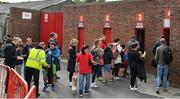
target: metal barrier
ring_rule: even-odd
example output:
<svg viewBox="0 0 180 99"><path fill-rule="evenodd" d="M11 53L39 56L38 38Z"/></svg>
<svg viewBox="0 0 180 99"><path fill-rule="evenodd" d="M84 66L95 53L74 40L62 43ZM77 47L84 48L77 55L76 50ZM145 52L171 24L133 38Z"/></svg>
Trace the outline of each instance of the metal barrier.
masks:
<svg viewBox="0 0 180 99"><path fill-rule="evenodd" d="M2 64L0 64L0 98L6 98L7 85L8 79L8 74L10 70L10 68L9 67Z"/></svg>
<svg viewBox="0 0 180 99"><path fill-rule="evenodd" d="M28 91L28 86L25 80L13 69L11 69L9 73L8 85L7 94L7 98L23 98L27 95Z"/></svg>
<svg viewBox="0 0 180 99"><path fill-rule="evenodd" d="M35 99L36 97L36 89L35 85L33 85L25 98L26 99L30 99L28 98Z"/></svg>

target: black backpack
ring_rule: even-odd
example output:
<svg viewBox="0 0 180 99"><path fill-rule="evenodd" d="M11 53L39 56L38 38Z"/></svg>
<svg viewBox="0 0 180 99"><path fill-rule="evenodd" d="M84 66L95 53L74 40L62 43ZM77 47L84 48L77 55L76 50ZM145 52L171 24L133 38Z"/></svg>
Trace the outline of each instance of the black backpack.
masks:
<svg viewBox="0 0 180 99"><path fill-rule="evenodd" d="M163 51L163 61L165 64L169 64L173 61L173 57L171 49L168 47Z"/></svg>

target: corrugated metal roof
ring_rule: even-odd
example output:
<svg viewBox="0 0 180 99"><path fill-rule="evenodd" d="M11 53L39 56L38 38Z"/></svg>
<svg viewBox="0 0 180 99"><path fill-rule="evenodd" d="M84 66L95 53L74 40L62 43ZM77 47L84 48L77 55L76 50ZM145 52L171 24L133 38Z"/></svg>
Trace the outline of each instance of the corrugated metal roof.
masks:
<svg viewBox="0 0 180 99"><path fill-rule="evenodd" d="M28 9L40 10L47 7L61 3L66 1L68 0L48 0L44 1L40 1L28 2L16 3L4 4L0 4L0 13L7 13L8 14L10 10L11 7L25 8Z"/></svg>

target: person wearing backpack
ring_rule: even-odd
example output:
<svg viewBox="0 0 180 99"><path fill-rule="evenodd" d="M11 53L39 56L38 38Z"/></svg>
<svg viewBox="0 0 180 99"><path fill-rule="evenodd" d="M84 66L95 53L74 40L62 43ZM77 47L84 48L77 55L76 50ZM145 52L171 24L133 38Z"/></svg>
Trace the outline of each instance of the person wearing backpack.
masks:
<svg viewBox="0 0 180 99"><path fill-rule="evenodd" d="M162 85L163 83L163 91L166 92L168 91L168 77L169 69L169 65L172 61L172 52L168 46L166 44L165 38L161 38L160 40L161 46L158 47L155 54L155 60L158 64L157 66L157 70L156 85L156 93L159 94L160 86L161 82L161 78L163 75Z"/></svg>
<svg viewBox="0 0 180 99"><path fill-rule="evenodd" d="M114 79L117 80L119 80L121 78L118 76L120 68L122 68L122 59L121 54L122 48L120 44L119 43L119 38L117 38L113 40L113 49L112 47L113 61L114 67L112 73L113 76L114 74Z"/></svg>
<svg viewBox="0 0 180 99"><path fill-rule="evenodd" d="M92 68L92 81L91 86L92 88L96 88L97 86L97 84L95 82L96 76L97 78L98 73L100 70L100 60L101 56L100 52L101 54L100 49L98 46L99 41L97 38L94 42L94 44L92 48L91 53L93 56L93 60L98 64L93 65Z"/></svg>

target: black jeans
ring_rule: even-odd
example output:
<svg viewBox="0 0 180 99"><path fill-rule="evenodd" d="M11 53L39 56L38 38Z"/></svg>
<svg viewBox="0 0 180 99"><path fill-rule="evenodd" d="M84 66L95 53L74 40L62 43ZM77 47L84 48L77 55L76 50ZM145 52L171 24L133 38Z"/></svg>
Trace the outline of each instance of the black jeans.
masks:
<svg viewBox="0 0 180 99"><path fill-rule="evenodd" d="M96 82L95 81L95 79L98 74L100 70L100 65L96 64L98 65L93 65L92 68L92 83Z"/></svg>
<svg viewBox="0 0 180 99"><path fill-rule="evenodd" d="M102 77L102 67L105 65L99 65L99 69L98 72L97 77Z"/></svg>
<svg viewBox="0 0 180 99"><path fill-rule="evenodd" d="M69 82L72 82L72 77L74 72L69 72Z"/></svg>
<svg viewBox="0 0 180 99"><path fill-rule="evenodd" d="M121 65L119 62L118 64L114 64L114 68L112 72L112 75L117 76L118 76L120 68L120 64Z"/></svg>
<svg viewBox="0 0 180 99"><path fill-rule="evenodd" d="M133 88L135 84L136 80L136 78L138 75L138 70L137 66L130 66L131 80L130 78L131 87Z"/></svg>
<svg viewBox="0 0 180 99"><path fill-rule="evenodd" d="M39 84L39 75L40 71L37 69L29 67L26 67L26 72L25 79L28 85L28 89L29 91L31 87L30 84L31 86L32 75L34 78L34 84L36 87L36 96L38 96Z"/></svg>

